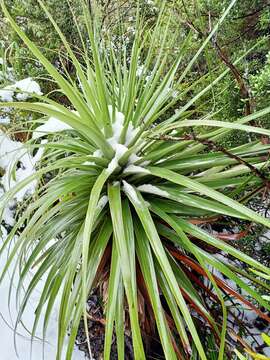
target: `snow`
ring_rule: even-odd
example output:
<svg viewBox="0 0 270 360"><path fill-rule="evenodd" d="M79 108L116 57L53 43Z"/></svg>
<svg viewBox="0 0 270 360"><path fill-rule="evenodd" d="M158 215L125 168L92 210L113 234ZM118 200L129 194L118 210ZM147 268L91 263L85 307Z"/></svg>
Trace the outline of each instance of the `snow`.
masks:
<svg viewBox="0 0 270 360"><path fill-rule="evenodd" d="M93 157L102 158L103 154L103 152L99 149L97 150L93 153Z"/></svg>
<svg viewBox="0 0 270 360"><path fill-rule="evenodd" d="M154 194L159 196L168 198L170 196L168 192L162 190L157 187L150 184L149 184L140 185L140 186L136 188L140 191L149 193Z"/></svg>
<svg viewBox="0 0 270 360"><path fill-rule="evenodd" d="M87 161L85 162L81 165L86 165L91 166L96 165L95 162L91 162Z"/></svg>
<svg viewBox="0 0 270 360"><path fill-rule="evenodd" d="M133 164L141 159L141 157L140 157L135 154L131 154L128 160L128 165L132 165Z"/></svg>
<svg viewBox="0 0 270 360"><path fill-rule="evenodd" d="M31 95L31 94L42 95L42 93L39 84L31 78L30 77L25 79L18 81L11 85L9 85L0 90L0 100L4 102L12 102L15 91L18 90L22 92L20 93L16 93L16 99L20 101L24 101L28 99Z"/></svg>
<svg viewBox="0 0 270 360"><path fill-rule="evenodd" d="M118 166L118 162L121 157L128 151L128 146L131 141L138 132L139 128L134 129L132 123L130 122L127 129L125 143L123 144L120 143L120 138L124 128L125 117L124 114L119 111L111 105L109 105L108 108L112 124L112 136L106 139L107 143L112 147L115 152L114 156L108 165L107 170L110 174L113 173ZM131 154L128 160L128 166L141 159L135 153ZM94 157L103 157L103 152L98 148L93 154Z"/></svg>
<svg viewBox="0 0 270 360"><path fill-rule="evenodd" d="M0 124L5 125L9 124L10 122L10 117L8 116L2 116L1 114L0 119Z"/></svg>
<svg viewBox="0 0 270 360"><path fill-rule="evenodd" d="M118 161L128 150L128 148L124 145L116 143L115 145L114 143L113 149L115 150L115 154L114 157L109 164L107 170L109 174L113 173L113 172L118 166Z"/></svg>
<svg viewBox="0 0 270 360"><path fill-rule="evenodd" d="M115 113L113 114L113 109L111 105L109 105L109 111L111 118L113 122L112 123L113 136L111 138L107 139L108 143L113 146L119 143L120 136L124 126L124 118L125 120L124 114L120 112L115 109ZM112 118L113 116L114 115L115 117L114 122Z"/></svg>
<svg viewBox="0 0 270 360"><path fill-rule="evenodd" d="M115 156L119 158L118 159L124 155L128 150L128 148L124 145L120 144L116 144L116 147L115 145L114 149L116 153Z"/></svg>
<svg viewBox="0 0 270 360"><path fill-rule="evenodd" d="M11 102L13 101L13 97L14 91L7 88L2 88L4 89L0 89L0 100L4 102Z"/></svg>
<svg viewBox="0 0 270 360"><path fill-rule="evenodd" d="M167 160L168 160L174 156L175 155L171 155L171 156L163 158L158 160L155 164L159 164Z"/></svg>
<svg viewBox="0 0 270 360"><path fill-rule="evenodd" d="M29 93L31 94L42 95L41 89L38 83L31 78L30 77L22 80L18 81L13 85L12 86L13 89L17 89L23 92L21 93L16 94L17 101L18 100L23 101L29 98Z"/></svg>
<svg viewBox="0 0 270 360"><path fill-rule="evenodd" d="M15 222L14 215L15 217L15 213L16 203L13 201L11 201L6 208L5 207L2 215L2 219L6 225L13 226L14 226ZM0 199L4 194L4 189L0 187Z"/></svg>
<svg viewBox="0 0 270 360"><path fill-rule="evenodd" d="M132 123L133 122L129 122L129 124L127 130L125 142L125 145L128 146L131 142L133 139L137 134L139 130L139 127L135 128L134 127Z"/></svg>
<svg viewBox="0 0 270 360"><path fill-rule="evenodd" d="M68 125L54 117L50 117L45 123L36 128L33 134L32 138L35 139L39 138L47 134L64 131L67 130L72 130L72 128Z"/></svg>
<svg viewBox="0 0 270 360"><path fill-rule="evenodd" d="M4 132L0 131L0 168L6 170L11 162L13 162L13 161L16 156L16 151L17 151L21 148L22 144L18 142L12 141Z"/></svg>
<svg viewBox="0 0 270 360"><path fill-rule="evenodd" d="M104 208L108 201L108 196L105 195L103 196L99 199L99 201L97 205L98 208L102 210Z"/></svg>
<svg viewBox="0 0 270 360"><path fill-rule="evenodd" d="M124 170L123 173L137 174L140 173L149 174L150 172L150 171L140 166L138 166L131 164L132 165L128 165Z"/></svg>
<svg viewBox="0 0 270 360"><path fill-rule="evenodd" d="M110 105L108 107L112 123L112 127L113 133L111 137L107 139L108 145L109 143L115 152L114 157L109 164L107 170L111 174L119 166L118 161L128 150L128 146L131 141L138 132L139 128L135 129L130 121L127 129L125 143L124 145L120 143L120 138L124 128L124 124L125 118L124 114L115 109ZM140 159L135 153L131 154L128 160L128 165L132 164ZM96 151L92 156L95 156ZM103 155L102 152L98 154ZM99 151L101 150L96 150Z"/></svg>
<svg viewBox="0 0 270 360"><path fill-rule="evenodd" d="M14 320L16 320L16 315L13 310L11 315L10 314L7 301L10 283L10 278L7 274L0 286L0 326L1 350L1 360L30 360L31 342L31 337L25 328L21 324L18 328L18 334L16 338L17 342L18 358L15 351L13 339L14 333ZM58 309L60 302L57 298L57 304L52 313L52 317L49 323L45 346L45 360L54 360L56 357L56 346L58 323L57 325L58 315ZM42 289L42 281L35 290L28 303L23 317L24 325L30 330L34 320L35 312ZM32 356L32 360L42 360L43 343L42 340L35 339L33 343ZM81 360L85 359L84 354L75 348L72 360ZM7 253L3 253L0 258L0 270L2 270L5 264ZM11 309L16 309L16 301L14 291L11 297ZM5 228L1 225L2 240L6 239L7 233ZM42 320L39 325L37 334L41 337L42 331ZM14 279L14 283L18 283L18 277Z"/></svg>
<svg viewBox="0 0 270 360"><path fill-rule="evenodd" d="M4 132L0 132L0 166L5 172L5 173L1 180L3 186L5 191L7 191L15 186L19 182L25 179L29 176L35 173L35 165L40 159L44 150L41 147L33 157L27 150L24 144L16 141L11 140ZM16 201L22 201L27 194L32 194L34 193L37 181L34 180L17 192L16 197ZM15 176L11 176L14 167L18 161L20 165L16 170Z"/></svg>
<svg viewBox="0 0 270 360"><path fill-rule="evenodd" d="M142 162L141 165L142 166L147 166L152 162L148 160L146 160Z"/></svg>
<svg viewBox="0 0 270 360"><path fill-rule="evenodd" d="M114 113L113 114L113 109L111 105L108 106L108 107L112 123L112 127L113 133L112 137L108 138L107 140L108 142L112 147L119 143L120 137L123 130L124 126L125 117L123 113L120 112L116 109L114 109ZM134 128L134 127L131 121L130 121L127 128L125 142L125 146L128 146L134 137L135 137L139 130L139 128Z"/></svg>
<svg viewBox="0 0 270 360"><path fill-rule="evenodd" d="M139 67L138 65L136 72L136 76L140 77L143 73L144 71L144 67L145 66L141 65Z"/></svg>
<svg viewBox="0 0 270 360"><path fill-rule="evenodd" d="M141 203L137 195L136 191L133 186L132 186L127 182L123 180L123 189L126 194L132 199L132 201L138 205L141 205Z"/></svg>
<svg viewBox="0 0 270 360"><path fill-rule="evenodd" d="M31 336L29 332L32 327L35 315L35 311L40 297L43 285L43 279L37 286L27 304L26 310L23 316L23 325L19 325L17 337L16 335L18 355L16 353L14 345L14 325L16 318L16 303L15 290L11 295L10 309L8 306L8 296L11 283L9 272L0 284L0 318L1 360L38 360L42 360L43 346L45 346L44 360L53 360L56 358L58 321L58 315L60 299L58 298L49 323L45 344L41 339L34 339L31 358ZM28 150L26 145L20 142L14 141L4 132L0 131L0 168L4 171L4 175L0 179L0 197L1 199L5 192L27 177L35 173L35 165L40 159L43 153L44 148L40 148L33 156ZM17 202L21 201L29 194L35 192L36 181L33 181L18 192L15 199L11 200L4 210L1 219L4 225L0 225L0 247L7 235L6 225L11 226L15 225L15 217ZM30 96L24 92L41 94L39 85L30 78L28 78L0 90L0 101L13 101L15 88L23 92L16 95L16 100L25 100ZM75 348L72 360L81 360L85 359L84 353ZM4 267L7 257L7 250L0 255L0 274ZM0 115L0 124L7 124L11 121L7 116ZM42 318L37 330L37 337L42 338ZM100 199L99 205L104 206L106 202L105 196ZM29 283L33 274L30 274L25 284ZM14 279L14 284L18 283L18 274ZM60 126L57 119L57 131ZM40 126L39 130L44 130L44 126ZM46 143L48 140L42 140L41 143ZM67 343L67 339L65 339L65 351ZM12 251L12 244L8 250ZM14 174L10 175L13 168ZM36 138L40 137L37 132ZM45 127L46 132L49 127ZM13 240L16 241L16 235ZM0 78L2 73L0 70Z"/></svg>
<svg viewBox="0 0 270 360"><path fill-rule="evenodd" d="M118 166L118 158L117 160L116 155L111 161L108 166L107 168L107 172L110 174L112 174Z"/></svg>

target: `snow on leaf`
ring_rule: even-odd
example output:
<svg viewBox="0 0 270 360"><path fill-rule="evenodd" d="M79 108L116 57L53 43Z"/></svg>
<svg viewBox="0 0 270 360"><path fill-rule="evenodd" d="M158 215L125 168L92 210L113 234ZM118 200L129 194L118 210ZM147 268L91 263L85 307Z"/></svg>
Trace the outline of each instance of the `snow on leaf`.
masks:
<svg viewBox="0 0 270 360"><path fill-rule="evenodd" d="M72 128L68 125L54 117L50 117L46 122L38 127L37 127L33 133L33 139L36 139L41 137L47 134L59 132L67 130L72 130Z"/></svg>
<svg viewBox="0 0 270 360"><path fill-rule="evenodd" d="M132 199L132 201L138 205L141 205L141 203L133 186L132 186L127 182L124 180L123 181L123 189L126 194Z"/></svg>
<svg viewBox="0 0 270 360"><path fill-rule="evenodd" d="M115 144L113 148L114 148L115 152L115 156L114 157L109 164L107 170L110 174L118 167L118 160L125 154L128 149L127 147L121 144Z"/></svg>
<svg viewBox="0 0 270 360"><path fill-rule="evenodd" d="M124 170L123 173L137 174L140 173L149 174L150 172L150 171L140 166L138 166L131 164L132 165L128 165Z"/></svg>
<svg viewBox="0 0 270 360"><path fill-rule="evenodd" d="M142 192L145 192L157 195L163 197L169 197L169 193L160 189L157 187L150 184L143 184L145 185L140 185L137 189Z"/></svg>

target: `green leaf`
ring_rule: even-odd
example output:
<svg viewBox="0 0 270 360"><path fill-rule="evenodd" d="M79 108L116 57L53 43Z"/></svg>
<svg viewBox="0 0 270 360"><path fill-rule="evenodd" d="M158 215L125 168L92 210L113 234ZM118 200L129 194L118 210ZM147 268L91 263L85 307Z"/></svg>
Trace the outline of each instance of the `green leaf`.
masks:
<svg viewBox="0 0 270 360"><path fill-rule="evenodd" d="M255 212L249 209L230 198L194 180L182 175L178 174L166 169L158 167L146 167L154 176L168 180L172 182L186 187L189 189L201 194L209 197L223 204L228 206L237 211L252 221L255 221L264 225L270 228L270 221L267 219L259 215Z"/></svg>
<svg viewBox="0 0 270 360"><path fill-rule="evenodd" d="M207 359L201 343L194 324L184 299L179 289L179 287L174 274L172 270L166 254L163 247L154 223L146 204L139 192L136 192L136 190L128 184L126 184L126 193L135 208L138 215L141 221L142 225L149 240L154 253L160 265L172 292L182 313L188 327L191 333L195 344L202 359Z"/></svg>
<svg viewBox="0 0 270 360"><path fill-rule="evenodd" d="M134 298L134 293L132 277L130 259L131 259L131 255L129 251L127 239L125 235L125 228L123 220L122 207L120 192L120 184L110 185L109 183L108 188L108 193L111 216L112 220L117 251L119 256L121 259L121 271L123 279L124 285L129 307L129 313L131 322L133 345L135 357L141 358L145 358L141 335L138 318L138 311L137 300L135 296Z"/></svg>
<svg viewBox="0 0 270 360"><path fill-rule="evenodd" d="M146 235L141 226L136 224L135 228L137 241L136 242L136 250L138 258L148 292L152 306L154 312L158 330L164 352L166 359L177 359L170 337L172 335L169 329L160 300L157 280L155 272L155 268L150 246Z"/></svg>

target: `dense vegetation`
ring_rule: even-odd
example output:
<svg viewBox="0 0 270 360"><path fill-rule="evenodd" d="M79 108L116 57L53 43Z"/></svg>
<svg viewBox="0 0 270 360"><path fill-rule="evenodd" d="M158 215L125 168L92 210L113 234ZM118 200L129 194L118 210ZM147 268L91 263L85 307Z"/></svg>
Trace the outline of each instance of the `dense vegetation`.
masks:
<svg viewBox="0 0 270 360"><path fill-rule="evenodd" d="M35 180L38 185L34 194L23 202L17 212L17 221L0 249L0 255L18 236L2 276L6 273L13 260L18 259L15 268L21 274L16 294L21 295L17 324L23 320L23 314L35 285L44 275L46 279L38 306L32 336L44 310L44 338L49 317L57 296L61 297L57 357L70 359L80 324L84 321L89 353L91 354L86 303L91 292L101 283L107 289L104 297L105 329L104 359L109 359L115 332L118 358L125 359L125 328L132 334L133 352L136 359L143 359L149 356L153 338L161 343L160 357L168 359L231 359L246 351L252 356L253 349L243 338L238 340L227 319L236 315L227 305L236 300L250 308L267 322L270 318L261 308L270 310L269 302L261 295L268 291L269 268L227 242L230 237L219 233L220 226L231 228L237 224L238 230L231 238L249 235L248 231L255 223L270 228L270 221L246 206L253 197L265 195L269 188L269 148L270 122L269 93L270 59L269 55L270 7L267 1L137 1L111 1L91 2L62 0L38 1L6 0L2 5L3 12L1 49L3 61L0 81L7 90L12 76L4 76L12 66L15 78L36 77L46 95L22 101L0 103L3 112L12 107L12 121L4 130L19 132L33 155L40 149L45 150L36 172L5 193L1 199L2 210L24 186ZM40 123L48 124L52 117L63 124L52 134L37 134ZM32 267L37 269L25 292L23 281ZM67 353L63 354L64 340L69 332ZM216 275L221 273L237 287L228 286L225 279ZM229 263L219 256L220 251L232 259ZM23 117L29 121L17 121ZM234 261L242 265L236 268Z"/></svg>
<svg viewBox="0 0 270 360"><path fill-rule="evenodd" d="M203 79L192 88L194 93L207 84L219 73L222 64L229 67L241 56L246 55L230 72L228 76L220 82L213 92L211 96L207 95L197 106L202 113L221 111L223 119L233 120L246 111L246 104L250 102L251 111L265 107L269 102L269 37L270 7L267 0L238 1L224 21L222 29L217 32L214 39L208 44L205 52L194 66L185 81L181 86L186 87L191 83L205 75ZM229 0L210 1L200 0L193 2L179 0L174 2L166 1L166 12L170 20L170 27L171 37L167 46L171 48L169 55L171 62L181 48L186 37L191 36L188 43L189 51L185 52L178 71L180 73L211 30L212 24L220 17L221 11L229 5ZM27 35L41 47L45 49L48 57L56 66L61 67L61 61L70 70L65 58L61 41L41 8L37 6L35 0L27 1L14 0L6 2L11 13L23 27ZM95 17L99 16L103 34L112 36L115 45L121 41L132 41L135 26L136 2L122 1L100 1L99 6L99 11L95 10ZM7 56L17 73L23 76L44 76L42 68L23 44L18 35L7 26L1 26L3 36L2 50L8 49ZM71 2L67 0L60 1L53 0L45 2L51 14L61 14L57 20L58 24L70 43L77 52L81 50L80 40L74 21L74 17L80 26L82 20L80 1ZM157 1L139 1L141 12L145 15L144 20L147 27L151 27L158 17L159 9L162 3ZM166 16L162 27L166 27ZM156 44L157 51L160 44ZM187 98L183 98L184 104Z"/></svg>

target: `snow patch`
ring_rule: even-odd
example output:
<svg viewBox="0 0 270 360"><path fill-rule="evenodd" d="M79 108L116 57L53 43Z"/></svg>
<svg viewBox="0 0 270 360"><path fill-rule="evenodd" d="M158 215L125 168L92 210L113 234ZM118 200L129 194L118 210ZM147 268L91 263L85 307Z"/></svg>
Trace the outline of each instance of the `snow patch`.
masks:
<svg viewBox="0 0 270 360"><path fill-rule="evenodd" d="M72 127L71 127L58 119L54 117L50 117L45 123L36 128L33 134L32 138L35 139L39 138L47 134L64 131L67 130L72 130Z"/></svg>
<svg viewBox="0 0 270 360"><path fill-rule="evenodd" d="M1 114L0 119L0 124L5 125L10 124L10 117L8 116L2 116Z"/></svg>
<svg viewBox="0 0 270 360"><path fill-rule="evenodd" d="M135 154L131 154L128 160L128 165L132 165L133 164L142 158L140 157Z"/></svg>
<svg viewBox="0 0 270 360"><path fill-rule="evenodd" d="M140 191L149 193L154 194L159 196L168 198L170 196L168 192L162 190L157 187L150 184L149 184L140 185L140 186L136 188Z"/></svg>
<svg viewBox="0 0 270 360"><path fill-rule="evenodd" d="M28 99L31 95L31 94L42 95L42 93L39 84L31 78L30 77L25 79L18 81L11 85L9 85L0 90L0 100L4 102L12 102L15 91L18 90L22 92L16 94L16 99L20 101L24 101Z"/></svg>
<svg viewBox="0 0 270 360"><path fill-rule="evenodd" d="M13 311L10 313L8 305L8 296L10 284L10 277L8 273L0 284L0 324L1 352L1 360L13 360L17 359L22 360L30 360L31 346L31 336L26 329L31 329L35 318L35 312L44 284L43 280L38 283L37 287L33 292L27 304L23 318L24 326L19 325L18 330L19 335L16 338L17 342L18 358L15 351L13 339L14 333L14 322L16 315L13 313L16 308L16 296L15 291L12 292L11 297L11 302L10 307ZM32 360L42 359L43 347L44 344L44 359L48 360L52 360L56 358L58 323L58 311L60 303L59 296L53 309L50 320L48 324L47 334L45 343L41 340L36 338L33 342L32 355ZM84 353L75 348L73 353L72 360L85 360ZM0 256L0 273L4 268L7 257L7 250ZM7 236L7 230L1 225L0 240L4 241ZM41 337L42 331L42 318L37 330L37 334ZM19 275L17 273L13 280L17 284L19 280ZM67 349L67 339L65 339L65 349ZM31 279L31 275L27 281L28 283Z"/></svg>
<svg viewBox="0 0 270 360"><path fill-rule="evenodd" d="M171 156L160 159L156 162L155 163L155 164L159 164L164 162L164 161L168 160L174 156L172 154Z"/></svg>
<svg viewBox="0 0 270 360"><path fill-rule="evenodd" d="M109 105L109 111L111 118L113 122L112 124L113 136L107 140L110 145L113 146L119 143L120 138L122 130L123 130L125 117L124 118L124 114L120 112L115 109L115 111L113 114L113 109L111 105ZM114 119L112 119L113 117L114 114Z"/></svg>
<svg viewBox="0 0 270 360"><path fill-rule="evenodd" d="M110 115L112 122L112 126L113 134L111 138L107 139L108 143L112 146L114 146L119 143L120 137L123 130L124 126L125 117L123 113L119 112L116 108L113 113L113 109L111 105L108 106L108 107ZM129 122L128 127L126 133L125 142L125 146L128 146L133 139L135 137L139 130L139 128L134 128L132 122Z"/></svg>
<svg viewBox="0 0 270 360"><path fill-rule="evenodd" d="M140 173L149 174L150 172L150 171L140 166L138 166L131 164L132 165L128 165L124 170L123 173L137 174Z"/></svg>
<svg viewBox="0 0 270 360"><path fill-rule="evenodd" d="M83 165L91 166L96 165L95 162L91 162L87 161L82 164Z"/></svg>
<svg viewBox="0 0 270 360"><path fill-rule="evenodd" d="M104 208L108 201L108 196L105 195L101 197L98 202L97 207L101 210Z"/></svg>
<svg viewBox="0 0 270 360"><path fill-rule="evenodd" d="M147 166L152 162L148 160L146 160L142 162L141 165L142 166Z"/></svg>
<svg viewBox="0 0 270 360"><path fill-rule="evenodd" d="M13 85L10 87L13 89L17 89L21 91L23 92L16 95L17 100L24 101L29 98L29 94L43 95L42 94L41 89L38 83L31 78L30 77L22 80L18 81Z"/></svg>
<svg viewBox="0 0 270 360"><path fill-rule="evenodd" d="M12 102L13 100L13 96L14 92L13 90L9 90L6 86L6 88L0 89L0 100L4 102Z"/></svg>
<svg viewBox="0 0 270 360"><path fill-rule="evenodd" d="M129 123L126 134L125 145L128 146L131 142L133 139L137 134L139 130L139 127L135 128L134 127L132 123L133 122L129 122Z"/></svg>
<svg viewBox="0 0 270 360"><path fill-rule="evenodd" d="M109 164L107 170L110 174L117 168L119 164L118 165L118 161L128 150L129 149L125 146L121 144L115 144L113 147L113 148L115 151L115 155L114 157Z"/></svg>
<svg viewBox="0 0 270 360"><path fill-rule="evenodd" d="M35 173L35 165L40 159L43 153L44 149L40 148L33 157L27 150L24 144L16 141L11 140L4 132L0 132L0 166L5 172L5 173L1 180L3 186L5 191L7 191L15 186L19 182L25 179ZM16 195L16 200L21 201L24 199L25 195L34 193L37 181L34 180L18 191ZM13 176L12 172L15 166L19 161L19 167L15 169L15 173Z"/></svg>
<svg viewBox="0 0 270 360"><path fill-rule="evenodd" d="M97 150L93 153L93 157L102 158L103 156L103 152L99 149Z"/></svg>
<svg viewBox="0 0 270 360"><path fill-rule="evenodd" d="M140 77L144 72L145 70L144 71L144 66L143 65L139 65L136 70L136 76Z"/></svg>
<svg viewBox="0 0 270 360"><path fill-rule="evenodd" d="M132 186L127 182L123 180L123 189L126 194L132 199L132 201L138 205L141 205L141 203L137 195L136 191L133 186Z"/></svg>

